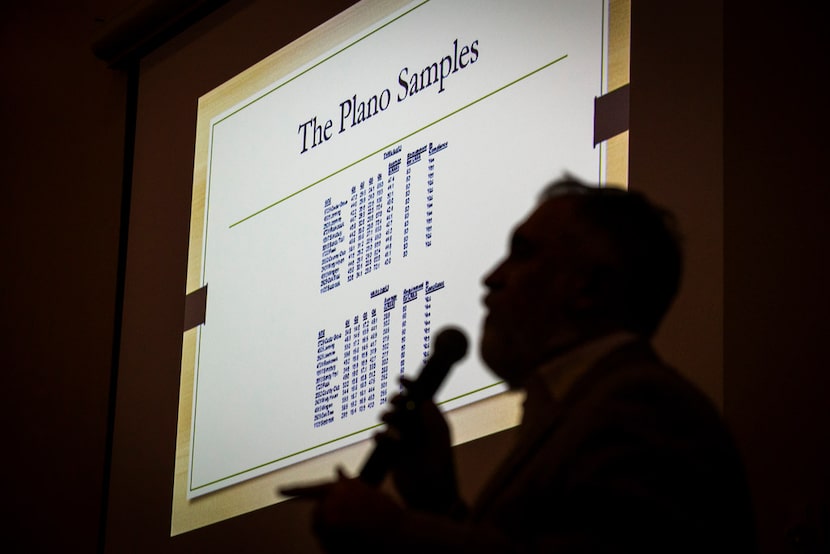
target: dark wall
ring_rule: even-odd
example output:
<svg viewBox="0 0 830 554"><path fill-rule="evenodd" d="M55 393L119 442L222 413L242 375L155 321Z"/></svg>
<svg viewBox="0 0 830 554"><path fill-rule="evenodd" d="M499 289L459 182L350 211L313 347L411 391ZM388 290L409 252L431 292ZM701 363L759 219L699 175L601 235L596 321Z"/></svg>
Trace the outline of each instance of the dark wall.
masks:
<svg viewBox="0 0 830 554"><path fill-rule="evenodd" d="M633 1L632 121L632 177L666 177L693 167L694 154L674 158L661 152L667 142L681 148L711 150L712 126L723 126L720 169L708 168L724 185L707 190L713 220L706 232L722 227L722 248L709 252L699 236L696 257L718 256L706 279L722 268L722 297L709 300L722 304L722 347L699 343L696 361L723 360L723 406L745 455L755 497L763 552L787 552L786 534L795 524L826 525L830 455L827 399L830 385L822 353L828 305L824 210L830 205L826 177L819 172L826 113L820 105L822 52L815 13L768 13L729 2L720 31L721 2L667 3ZM4 261L0 293L4 376L8 376L3 411L11 443L4 457L4 473L12 493L3 504L13 551L94 551L98 540L116 301L126 78L93 57L89 48L100 17L108 16L97 3L52 1L3 8L0 49L4 84L0 106L5 126L0 157L5 176L0 203L0 255ZM692 330L684 330L683 317L675 315L670 334L684 333L690 349L713 331L697 315ZM227 547L243 525L232 522L208 532L201 546ZM137 536L159 530L146 528L139 494L134 516L118 523ZM275 511L261 511L245 520L264 526ZM677 106L668 101L679 87L689 92ZM679 313L694 316L697 301L682 306ZM691 208L699 217L707 214L706 201ZM137 391L147 403L156 401L153 391ZM143 472L131 486L141 494ZM137 421L132 432L145 432Z"/></svg>
<svg viewBox="0 0 830 554"><path fill-rule="evenodd" d="M825 97L827 36L813 12L788 7L769 12L739 3L726 10L725 101L725 252L726 321L725 380L726 412L744 451L756 499L759 533L766 552L818 552L802 546L817 542L823 534L824 552L830 550L830 376L824 350L827 343L827 315L830 310L827 209L830 205L826 161L827 110ZM793 543L801 543L803 550L795 550Z"/></svg>
<svg viewBox="0 0 830 554"><path fill-rule="evenodd" d="M89 47L97 25L90 2L4 2L0 19L0 70L2 77L0 167L2 171L0 203L0 304L3 392L4 541L2 549L15 552L92 552L97 542L103 474L116 291L126 80L123 74L112 71L92 56Z"/></svg>

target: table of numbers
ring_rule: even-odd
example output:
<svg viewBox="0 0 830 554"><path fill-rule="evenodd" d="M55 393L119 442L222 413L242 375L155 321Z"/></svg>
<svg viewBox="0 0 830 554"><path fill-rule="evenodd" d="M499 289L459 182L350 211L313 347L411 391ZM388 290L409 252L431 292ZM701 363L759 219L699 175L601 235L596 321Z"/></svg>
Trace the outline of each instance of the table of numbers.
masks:
<svg viewBox="0 0 830 554"><path fill-rule="evenodd" d="M360 287L360 281L409 256L416 244L428 250L439 237L434 236L434 220L441 207L436 205L437 169L441 155L449 147L447 142L429 142L405 149L402 144L376 156L379 169L326 198L322 207L320 294L325 295L341 287ZM432 308L446 282L432 275L432 280L425 280L391 291L389 283L366 293L366 306L344 315L342 326L318 329L314 389L313 428L319 428L383 406L397 390L399 376L428 359L432 331Z"/></svg>

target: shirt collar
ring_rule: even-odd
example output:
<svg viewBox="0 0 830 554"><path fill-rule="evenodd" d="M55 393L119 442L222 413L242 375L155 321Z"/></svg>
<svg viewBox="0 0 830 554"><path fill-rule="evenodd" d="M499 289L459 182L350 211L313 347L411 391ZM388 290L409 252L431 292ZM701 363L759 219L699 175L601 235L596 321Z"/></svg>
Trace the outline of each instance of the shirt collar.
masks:
<svg viewBox="0 0 830 554"><path fill-rule="evenodd" d="M577 380L606 355L624 344L635 340L638 336L632 333L623 331L612 333L586 342L559 355L542 364L529 378L525 386L526 392L523 414L523 425L530 424L535 421L542 421L552 402L563 398Z"/></svg>
<svg viewBox="0 0 830 554"><path fill-rule="evenodd" d="M560 399L569 391L574 382L606 355L621 346L636 339L638 335L628 332L621 331L612 333L584 343L550 360L542 365L535 371L535 375L539 377L544 387L553 398Z"/></svg>

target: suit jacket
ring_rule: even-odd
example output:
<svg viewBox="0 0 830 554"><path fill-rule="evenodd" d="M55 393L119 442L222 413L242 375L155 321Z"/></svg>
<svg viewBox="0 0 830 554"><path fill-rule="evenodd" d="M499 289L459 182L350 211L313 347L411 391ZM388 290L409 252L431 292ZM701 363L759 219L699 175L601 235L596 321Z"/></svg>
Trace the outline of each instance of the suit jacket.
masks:
<svg viewBox="0 0 830 554"><path fill-rule="evenodd" d="M673 553L696 552L751 552L755 549L753 520L743 468L732 440L717 410L703 394L660 360L645 341L637 341L621 347L602 358L573 384L565 396L550 407L540 431L528 441L520 442L486 486L467 521L455 526L444 521L414 518L407 526L418 535L411 541L412 551L447 552L650 552Z"/></svg>

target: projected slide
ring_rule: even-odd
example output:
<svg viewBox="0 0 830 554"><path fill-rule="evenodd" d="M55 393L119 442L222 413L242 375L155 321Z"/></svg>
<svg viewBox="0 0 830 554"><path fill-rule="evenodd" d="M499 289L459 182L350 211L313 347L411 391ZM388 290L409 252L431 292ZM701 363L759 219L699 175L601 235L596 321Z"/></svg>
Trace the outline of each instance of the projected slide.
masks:
<svg viewBox="0 0 830 554"><path fill-rule="evenodd" d="M543 185L567 172L593 182L605 180L603 147L593 144L594 98L606 92L607 3L602 1L532 1L432 0L403 6L336 47L210 118L203 197L193 199L198 244L191 244L191 282L206 290L204 321L194 329L194 353L183 365L183 373L192 374L192 388L181 395L190 413L186 458L186 498L193 500L263 474L285 469L367 439L376 431L384 404L398 391L400 375L417 375L436 332L449 324L466 329L473 347L435 397L446 412L468 409L506 389L484 366L476 352L482 312L482 277L504 255L510 230L532 207Z"/></svg>

